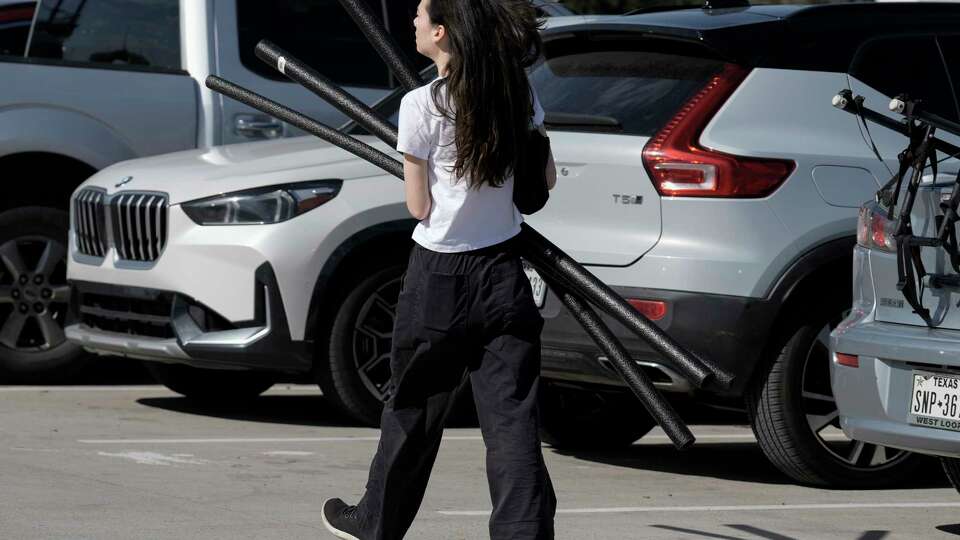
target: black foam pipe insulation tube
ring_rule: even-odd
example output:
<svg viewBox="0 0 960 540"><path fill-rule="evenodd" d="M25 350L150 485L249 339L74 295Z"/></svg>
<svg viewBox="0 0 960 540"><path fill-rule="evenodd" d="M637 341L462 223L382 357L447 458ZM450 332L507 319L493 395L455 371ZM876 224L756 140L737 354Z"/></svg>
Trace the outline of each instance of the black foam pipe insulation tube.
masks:
<svg viewBox="0 0 960 540"><path fill-rule="evenodd" d="M530 256L531 262L539 262L538 266L554 269L554 273L573 290L588 299L647 342L653 349L672 362L690 382L700 388L712 385L724 389L730 388L734 377L717 366L700 358L677 342L664 331L640 313L623 298L538 232L524 222L517 240L525 247L523 253Z"/></svg>
<svg viewBox="0 0 960 540"><path fill-rule="evenodd" d="M397 130L390 122L357 98L341 89L337 84L295 58L281 48L267 40L262 40L257 45L255 51L256 56L282 74L301 85L335 107L392 148L397 146Z"/></svg>
<svg viewBox="0 0 960 540"><path fill-rule="evenodd" d="M626 349L590 306L568 290L546 271L542 276L547 284L568 310L573 315L602 351L608 357L620 376L627 384L652 417L668 436L677 449L686 449L695 442L695 437L670 404L655 387L647 375L633 360Z"/></svg>
<svg viewBox="0 0 960 540"><path fill-rule="evenodd" d="M390 68L393 74L404 88L409 91L421 86L423 82L412 62L403 52L391 35L385 31L382 23L379 19L363 0L340 0L341 4L360 29L377 52Z"/></svg>

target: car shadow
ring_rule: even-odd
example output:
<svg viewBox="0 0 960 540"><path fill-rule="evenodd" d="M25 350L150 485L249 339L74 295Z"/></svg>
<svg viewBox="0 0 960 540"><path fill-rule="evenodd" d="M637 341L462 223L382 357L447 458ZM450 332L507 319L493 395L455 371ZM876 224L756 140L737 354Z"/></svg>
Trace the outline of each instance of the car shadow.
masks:
<svg viewBox="0 0 960 540"><path fill-rule="evenodd" d="M342 413L334 407L318 393L317 395L265 395L249 400L233 403L211 403L193 400L182 397L153 397L137 399L137 404L183 414L241 421L291 425L341 427L367 427Z"/></svg>
<svg viewBox="0 0 960 540"><path fill-rule="evenodd" d="M677 451L669 442L635 444L626 448L614 450L570 450L546 447L546 451L587 461L620 467L662 472L684 476L694 476L761 484L782 485L795 483L772 465L755 442L719 442L711 441L698 443L684 451ZM924 463L921 470L907 481L897 487L897 489L923 489L948 487L948 483L937 461L929 458Z"/></svg>
<svg viewBox="0 0 960 540"><path fill-rule="evenodd" d="M331 404L317 390L316 394L283 395L269 394L237 403L210 403L192 400L182 397L151 397L138 399L137 403L146 406L186 414L241 421L317 427L369 427L345 414ZM456 428L478 427L474 409L461 401L455 405L445 427Z"/></svg>
<svg viewBox="0 0 960 540"><path fill-rule="evenodd" d="M49 375L25 377L14 374L6 374L0 375L0 384L13 386L24 385L64 386L151 385L157 384L146 370L140 361L124 358L111 356L101 357L91 355L86 360L84 365L76 372L65 375L58 373L53 373Z"/></svg>

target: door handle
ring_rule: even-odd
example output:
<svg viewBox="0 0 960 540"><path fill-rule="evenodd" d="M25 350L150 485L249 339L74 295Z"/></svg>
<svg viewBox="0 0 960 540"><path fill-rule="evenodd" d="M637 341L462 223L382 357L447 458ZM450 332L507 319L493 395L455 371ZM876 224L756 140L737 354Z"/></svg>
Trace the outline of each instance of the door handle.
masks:
<svg viewBox="0 0 960 540"><path fill-rule="evenodd" d="M256 139L275 139L283 136L283 123L266 115L246 114L240 114L235 116L234 130L236 134L247 138Z"/></svg>

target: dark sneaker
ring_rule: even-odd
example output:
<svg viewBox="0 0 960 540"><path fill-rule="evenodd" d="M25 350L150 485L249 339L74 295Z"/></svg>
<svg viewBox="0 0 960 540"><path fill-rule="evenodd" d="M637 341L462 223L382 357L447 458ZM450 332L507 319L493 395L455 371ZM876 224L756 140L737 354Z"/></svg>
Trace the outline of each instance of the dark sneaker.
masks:
<svg viewBox="0 0 960 540"><path fill-rule="evenodd" d="M332 498L325 501L322 508L322 519L326 528L337 537L346 540L360 540L360 524L357 513L357 506L350 506L345 503L339 498Z"/></svg>

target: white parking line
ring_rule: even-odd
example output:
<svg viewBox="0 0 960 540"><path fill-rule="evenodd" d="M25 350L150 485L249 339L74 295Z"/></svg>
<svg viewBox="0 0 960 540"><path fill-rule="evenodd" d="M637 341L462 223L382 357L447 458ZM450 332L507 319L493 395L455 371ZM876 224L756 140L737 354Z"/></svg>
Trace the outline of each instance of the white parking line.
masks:
<svg viewBox="0 0 960 540"><path fill-rule="evenodd" d="M14 386L0 387L0 392L6 393L9 392L115 392L148 391L153 392L160 391L173 393L164 386L158 385L126 386L75 386L66 385L62 386Z"/></svg>
<svg viewBox="0 0 960 540"><path fill-rule="evenodd" d="M0 386L0 392L120 392L143 391L160 391L170 393L174 393L162 385L150 384L122 386L108 385L79 385L45 386ZM305 391L313 394L320 395L320 391L316 385L294 384L284 384L272 387L267 393L282 391Z"/></svg>
<svg viewBox="0 0 960 540"><path fill-rule="evenodd" d="M98 455L106 457L113 457L131 460L138 464L145 465L159 465L163 466L168 465L184 464L193 465L202 465L210 462L207 460L196 458L188 454L182 454L166 455L154 452L126 452L116 453L98 452Z"/></svg>
<svg viewBox="0 0 960 540"><path fill-rule="evenodd" d="M216 443L295 443L334 442L379 441L380 436L349 436L345 437L314 437L292 438L193 438L171 439L164 438L158 439L81 439L76 442L87 444L193 444ZM482 440L482 436L444 436L442 440Z"/></svg>
<svg viewBox="0 0 960 540"><path fill-rule="evenodd" d="M756 439L752 433L736 433L724 434L720 433L706 434L700 434L694 433L694 437L699 441L728 440L735 441L755 441ZM640 443L670 441L669 437L665 435L660 435L647 435L638 441ZM849 440L841 433L822 435L823 439L830 441L840 441Z"/></svg>
<svg viewBox="0 0 960 540"><path fill-rule="evenodd" d="M630 513L687 512L726 512L749 511L792 511L825 510L878 509L933 508L960 508L960 502L914 502L910 503L859 503L813 504L753 505L729 506L680 506L658 507L621 507L601 508L557 509L556 514ZM440 514L454 516L489 516L491 511L436 511Z"/></svg>
<svg viewBox="0 0 960 540"><path fill-rule="evenodd" d="M380 436L341 436L339 437L282 437L276 438L264 437L242 438L162 438L140 439L81 439L76 442L87 444L190 444L223 443L301 443L378 441ZM737 434L709 434L695 435L698 440L705 441L752 441L756 438L751 434ZM483 436L477 435L468 436L444 436L442 440L463 441L481 441ZM649 435L641 439L640 443L647 442L661 443L670 440L666 435ZM830 435L828 439L844 440L842 435Z"/></svg>

